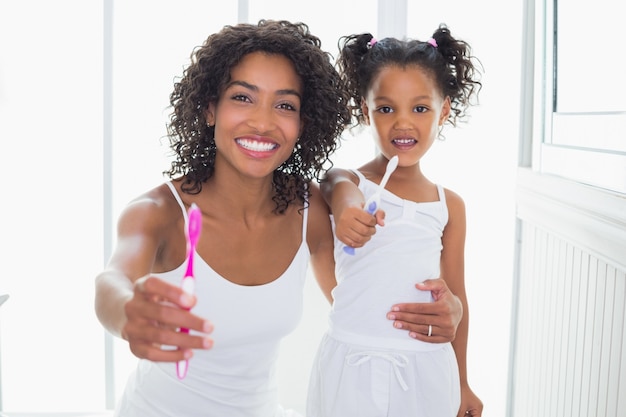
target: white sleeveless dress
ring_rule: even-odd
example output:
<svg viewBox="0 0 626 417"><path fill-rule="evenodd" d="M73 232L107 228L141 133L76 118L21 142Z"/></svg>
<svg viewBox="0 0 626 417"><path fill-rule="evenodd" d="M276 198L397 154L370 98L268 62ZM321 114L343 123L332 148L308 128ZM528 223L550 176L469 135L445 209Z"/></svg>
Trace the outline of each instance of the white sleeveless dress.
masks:
<svg viewBox="0 0 626 417"><path fill-rule="evenodd" d="M302 242L292 262L282 275L268 284L256 286L244 286L232 283L219 275L197 255L194 264L198 302L191 312L212 321L214 346L208 350L196 350L190 362L187 376L182 380L177 379L175 363L160 363L140 359L136 370L131 374L115 415L121 417L275 417L297 416L293 411L283 409L278 402L275 368L281 339L292 331L300 320L302 312L303 290L310 255L306 241L307 209L303 213ZM154 275L179 286L187 264L183 264L174 270ZM187 224L187 211L172 184L168 183L180 206ZM245 254L241 254L241 261L245 263ZM202 233L212 233L209 229Z"/></svg>
<svg viewBox="0 0 626 417"><path fill-rule="evenodd" d="M344 417L349 416L370 417L430 417L456 416L460 403L460 385L457 361L451 343L440 344L426 343L410 338L407 332L393 328L386 315L393 304L405 302L431 302L431 293L417 290L415 284L424 280L439 277L443 230L449 218L443 188L438 185L439 201L420 203L404 200L386 190L382 196L381 207L386 213L385 223L364 247L356 249L354 256L344 253L343 244L335 238L335 250L337 286L333 291L334 302L329 317L329 328L321 343L312 369L307 402L307 417ZM378 185L368 180L359 172L355 171L359 178L359 186L366 199L376 191Z"/></svg>

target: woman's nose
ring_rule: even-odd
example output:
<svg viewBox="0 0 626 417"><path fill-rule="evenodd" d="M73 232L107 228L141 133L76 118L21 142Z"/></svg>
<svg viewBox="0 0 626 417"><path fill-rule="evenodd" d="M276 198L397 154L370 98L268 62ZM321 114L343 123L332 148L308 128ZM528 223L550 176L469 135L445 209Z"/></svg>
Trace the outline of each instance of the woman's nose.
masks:
<svg viewBox="0 0 626 417"><path fill-rule="evenodd" d="M260 106L255 106L254 110L250 113L249 124L255 128L259 132L266 132L271 130L276 126L275 118L275 114L273 110L272 106L262 105L258 105Z"/></svg>

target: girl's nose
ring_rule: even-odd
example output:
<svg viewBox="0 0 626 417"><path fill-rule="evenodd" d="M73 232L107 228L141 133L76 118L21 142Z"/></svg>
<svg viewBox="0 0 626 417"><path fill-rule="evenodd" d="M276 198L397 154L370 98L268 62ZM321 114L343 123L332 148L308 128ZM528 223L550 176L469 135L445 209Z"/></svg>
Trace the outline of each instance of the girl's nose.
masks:
<svg viewBox="0 0 626 417"><path fill-rule="evenodd" d="M396 129L400 130L404 130L411 129L412 125L410 117L403 113L396 113L396 116L394 120L393 127Z"/></svg>

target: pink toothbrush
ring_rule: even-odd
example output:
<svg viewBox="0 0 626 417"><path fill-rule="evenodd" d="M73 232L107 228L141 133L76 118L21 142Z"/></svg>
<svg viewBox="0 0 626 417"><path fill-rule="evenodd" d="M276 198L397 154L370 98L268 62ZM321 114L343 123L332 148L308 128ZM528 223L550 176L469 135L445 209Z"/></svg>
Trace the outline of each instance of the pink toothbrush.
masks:
<svg viewBox="0 0 626 417"><path fill-rule="evenodd" d="M390 175L394 172L397 167L399 157L396 155L389 159L384 175L376 191L364 204L364 208L368 213L373 214L379 209L381 196L382 192L385 187ZM350 255L355 255L355 248L348 246L343 247L344 252Z"/></svg>
<svg viewBox="0 0 626 417"><path fill-rule="evenodd" d="M195 287L195 281L193 269L193 264L196 245L199 239L202 223L202 214L198 206L193 202L188 212L188 221L186 234L188 246L187 267L186 271L181 283L181 287L186 293L193 294ZM182 379L186 376L189 364L189 360L182 360L177 363L177 374L179 379ZM181 327L180 332L189 333L189 329Z"/></svg>

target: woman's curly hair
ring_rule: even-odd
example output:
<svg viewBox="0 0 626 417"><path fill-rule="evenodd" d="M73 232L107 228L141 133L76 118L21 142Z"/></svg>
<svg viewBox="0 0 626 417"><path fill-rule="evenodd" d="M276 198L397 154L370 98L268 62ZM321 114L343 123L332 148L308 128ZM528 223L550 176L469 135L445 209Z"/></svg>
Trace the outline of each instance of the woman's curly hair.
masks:
<svg viewBox="0 0 626 417"><path fill-rule="evenodd" d="M464 41L455 39L443 23L432 35L432 40L425 41L413 40L400 40L393 38L385 38L377 42L369 32L341 37L339 43L340 54L337 63L342 79L350 95L349 107L354 118L354 125L361 125L364 121L361 105L361 99L366 96L371 84L382 68L392 66L404 67L415 65L431 73L443 97L449 97L451 102L451 115L446 121L454 126L458 120L466 117L466 110L472 103L472 96L477 95L481 88L479 62L472 56L470 45Z"/></svg>
<svg viewBox="0 0 626 417"><path fill-rule="evenodd" d="M325 163L338 146L338 138L349 123L351 117L347 106L349 98L329 54L321 50L321 40L310 33L307 24L282 21L261 20L258 24L241 24L224 27L220 32L210 35L201 47L195 48L191 55L191 63L185 70L170 96L170 104L173 109L168 126L168 137L175 159L164 173L172 178L181 174L187 176L181 190L193 194L200 193L203 183L213 175L216 152L213 127L207 126L206 113L209 103L217 101L230 80L231 69L239 63L245 55L255 52L283 55L293 62L295 69L303 84L301 111L302 131L293 153L273 174L274 198L277 213L284 213L288 206L297 200L306 204L309 182L314 179L320 181Z"/></svg>

